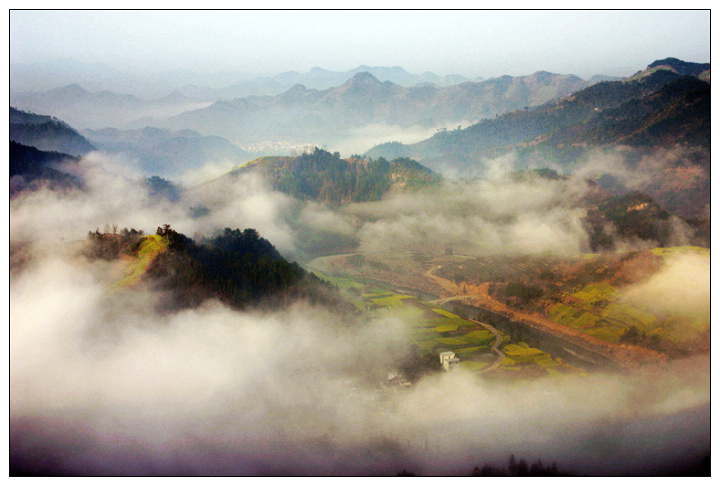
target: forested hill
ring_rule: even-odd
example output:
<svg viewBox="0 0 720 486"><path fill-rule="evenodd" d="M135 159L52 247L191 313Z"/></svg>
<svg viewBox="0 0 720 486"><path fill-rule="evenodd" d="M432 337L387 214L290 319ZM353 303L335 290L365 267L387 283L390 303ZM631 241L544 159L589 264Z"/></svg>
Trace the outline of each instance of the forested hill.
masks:
<svg viewBox="0 0 720 486"><path fill-rule="evenodd" d="M61 152L76 156L84 155L94 150L94 146L74 129L67 124L53 117L26 112L10 107L10 140L45 151Z"/></svg>
<svg viewBox="0 0 720 486"><path fill-rule="evenodd" d="M9 148L9 158L10 194L11 198L25 190L35 190L44 185L53 190L62 190L83 187L82 181L77 177L53 167L56 163L67 162L77 162L77 158L64 153L43 151L36 148L24 145L11 140Z"/></svg>
<svg viewBox="0 0 720 486"><path fill-rule="evenodd" d="M10 194L12 198L24 190L35 190L43 186L56 190L65 190L82 187L83 183L80 178L62 170L59 165L64 162L77 162L80 156L96 149L87 140L67 124L53 117L26 112L10 107L10 125L9 129L10 141L9 159L10 173Z"/></svg>
<svg viewBox="0 0 720 486"><path fill-rule="evenodd" d="M266 177L274 189L302 200L311 200L337 205L342 203L379 200L384 195L392 191L410 191L439 184L442 177L415 161L407 158L400 158L389 161L381 157L375 160L353 157L341 159L339 153L331 153L315 147L314 152L295 157L264 157L254 160L230 173L231 178L247 173L259 173Z"/></svg>
<svg viewBox="0 0 720 486"><path fill-rule="evenodd" d="M118 282L113 288L134 286L141 282L164 291L157 310L166 311L195 307L210 299L216 299L233 308L252 308L283 305L300 299L331 306L343 306L335 289L304 270L297 264L286 261L271 243L253 229L240 230L227 228L215 235L194 240L174 230L167 224L157 229L156 234L147 236L141 231L123 229L112 233L89 232L85 255L90 259L119 260L122 256L134 270L133 278ZM148 244L154 242L153 251L148 250Z"/></svg>

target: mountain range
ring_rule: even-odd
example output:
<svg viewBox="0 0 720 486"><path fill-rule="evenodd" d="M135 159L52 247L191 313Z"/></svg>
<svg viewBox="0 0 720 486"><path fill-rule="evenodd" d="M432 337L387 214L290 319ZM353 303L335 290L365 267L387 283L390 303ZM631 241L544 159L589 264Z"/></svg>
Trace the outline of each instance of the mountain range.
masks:
<svg viewBox="0 0 720 486"><path fill-rule="evenodd" d="M274 75L256 75L240 72L225 72L202 74L184 70L170 70L147 76L131 75L101 63L86 63L71 59L30 64L14 63L10 65L10 82L15 92L39 92L74 84L78 84L91 91L110 91L142 97L161 97L177 92L193 98L206 100L229 99L251 95L276 95L297 84L302 84L311 89L325 89L342 84L359 72L369 72L382 81L388 81L407 87L428 83L440 86L447 86L468 81L481 82L483 77L468 78L459 74L439 75L428 71L421 74L410 73L399 66L390 67L361 65L347 71L334 71L316 67L307 72L289 71Z"/></svg>
<svg viewBox="0 0 720 486"><path fill-rule="evenodd" d="M242 120L253 121L255 131L292 136L297 128L318 134L374 122L401 122L396 117L400 111L412 116L439 117L462 108L472 112L511 103L520 108L485 119L464 129L442 130L427 140L409 145L391 141L376 147L363 156L342 157L324 150L288 157L263 157L245 165L225 176L231 178L247 172L259 173L270 181L273 188L299 199L335 204L379 199L388 192L436 184L446 169L466 169L468 174L482 172L487 159L510 153L517 154L520 169L538 161L568 173L576 169L592 150L615 150L621 146L630 170L643 175L642 183L633 185L609 172L596 172L592 178L612 196L621 196L633 190L650 195L664 210L689 219L708 219L710 183L710 101L709 66L669 59L654 62L627 80L602 82L574 91L583 81L571 76L561 76L543 72L520 78L503 77L478 83L465 83L445 88L429 87L404 88L389 82L382 82L367 72L358 73L341 86L321 91L297 86L276 97L249 97L213 105L167 119L178 125L178 130L147 127L136 130L85 130L90 142L67 124L56 119L11 109L11 140L52 153L82 154L97 147L105 151L125 153L143 160L146 170L166 176L216 157L242 162L254 156L224 139L200 133L186 127L196 124L210 131L227 126L243 128ZM484 108L468 109L470 99L485 99ZM557 92L573 91L560 97Z"/></svg>
<svg viewBox="0 0 720 486"><path fill-rule="evenodd" d="M369 71L361 71L335 87L318 89L311 86L323 83L296 84L277 95L259 95L232 97L232 93L225 93L220 97L198 90L180 91L150 100L136 96L108 91L93 92L74 84L39 92L11 92L11 104L18 108L39 113L50 113L77 127L94 130L110 127L121 129L139 129L148 126L178 130L189 128L205 135L218 135L242 145L271 138L326 145L338 136L349 136L349 132L369 125L416 126L428 128L449 124L465 123L527 106L535 106L583 88L589 83L575 76L541 72L521 77L504 76L480 82L465 82L444 87L426 83L418 86L404 87L389 81L381 81ZM311 71L316 77L331 80L335 78L320 69ZM375 68L375 72L385 73L404 70ZM304 80L299 76L286 73L285 79Z"/></svg>
<svg viewBox="0 0 720 486"><path fill-rule="evenodd" d="M414 126L429 128L444 124L467 120L475 120L527 106L536 106L558 97L567 95L587 86L586 82L575 76L553 74L542 72L526 77L503 77L477 83L469 82L447 87L426 86L406 88L387 81L382 82L368 72L360 72L340 86L323 90L309 89L302 85L297 85L277 96L255 96L217 102L207 107L187 112L162 120L155 120L154 125L173 129L190 128L204 134L217 134L232 141L274 138L300 141L317 140L322 144L330 143L337 137L350 137L353 131L372 125L384 125L408 128Z"/></svg>
<svg viewBox="0 0 720 486"><path fill-rule="evenodd" d="M532 109L521 109L492 118L485 119L464 129L442 130L430 138L414 144L387 142L372 148L365 155L369 157L410 157L437 171L450 171L477 175L486 170L488 161L506 154L517 154L519 167L527 167L539 160L570 172L587 159L589 153L622 147L632 170L644 164L649 179L640 189L652 195L668 210L689 217L702 217L706 214L710 185L710 84L703 79L710 79L709 65L700 65L667 58L652 64L627 80L598 83L570 95L556 99ZM676 154L671 166L658 165L653 171L650 153L661 149ZM607 189L625 191L626 187L616 187L617 180L609 175L599 180Z"/></svg>
<svg viewBox="0 0 720 486"><path fill-rule="evenodd" d="M579 91L570 96L558 97L531 110L524 109L483 120L462 130L441 131L430 139L400 148L397 144L388 145L388 150L402 150L404 155L429 162L433 159L454 160L462 163L505 150L526 146L541 147L556 150L568 147L593 146L621 143L634 146L685 144L706 146L709 142L709 84L697 76L679 74L671 69L654 66L624 81L602 82ZM397 153L385 153L380 145L369 151L369 155L393 156ZM705 77L709 80L709 70L703 70Z"/></svg>
<svg viewBox="0 0 720 486"><path fill-rule="evenodd" d="M163 116L171 116L187 110L207 106L208 102L197 101L178 93L174 93L158 98L146 99L130 94L123 94L106 90L94 92L90 91L75 83L45 91L18 93L11 92L11 105L23 110L39 113L50 113L81 129L100 129L110 127L121 128L133 123L138 124L137 120Z"/></svg>

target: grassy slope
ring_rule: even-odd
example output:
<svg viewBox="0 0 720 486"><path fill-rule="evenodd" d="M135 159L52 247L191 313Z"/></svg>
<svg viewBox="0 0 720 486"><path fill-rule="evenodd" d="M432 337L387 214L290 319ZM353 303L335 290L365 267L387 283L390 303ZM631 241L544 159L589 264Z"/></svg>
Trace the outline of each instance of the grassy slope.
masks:
<svg viewBox="0 0 720 486"><path fill-rule="evenodd" d="M122 279L111 286L111 289L127 288L137 285L156 255L167 248L168 244L167 238L157 235L150 235L143 238L138 250L136 258L130 257L127 266L127 275Z"/></svg>

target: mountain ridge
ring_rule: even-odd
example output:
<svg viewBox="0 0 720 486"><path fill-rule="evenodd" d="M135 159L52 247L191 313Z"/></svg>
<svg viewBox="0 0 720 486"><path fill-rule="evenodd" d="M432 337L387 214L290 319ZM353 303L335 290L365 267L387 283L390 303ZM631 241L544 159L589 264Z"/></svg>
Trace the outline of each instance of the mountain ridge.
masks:
<svg viewBox="0 0 720 486"><path fill-rule="evenodd" d="M190 128L205 134L215 133L230 140L277 137L299 141L317 139L325 140L349 135L350 131L372 124L382 124L408 128L414 126L430 128L439 124L491 117L501 112L544 103L558 96L563 96L587 86L586 82L573 75L536 74L524 77L503 77L478 83L468 82L444 88L425 86L405 88L388 81L382 82L370 73L361 71L342 85L325 90L313 90L298 84L277 96L255 96L214 103L210 106L190 111L162 120L156 120L155 125L171 129Z"/></svg>
<svg viewBox="0 0 720 486"><path fill-rule="evenodd" d="M97 149L91 143L76 130L66 123L54 117L22 111L10 106L10 140L48 152L58 152L76 156L84 155Z"/></svg>

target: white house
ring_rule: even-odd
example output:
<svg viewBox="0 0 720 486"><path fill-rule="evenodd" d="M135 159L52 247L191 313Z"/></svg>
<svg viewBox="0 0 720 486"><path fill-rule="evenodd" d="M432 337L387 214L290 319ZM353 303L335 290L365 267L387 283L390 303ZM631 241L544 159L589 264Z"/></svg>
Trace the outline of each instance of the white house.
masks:
<svg viewBox="0 0 720 486"><path fill-rule="evenodd" d="M457 369L459 366L460 359L456 357L454 352L450 351L446 351L439 354L440 362L442 366L445 371L451 371Z"/></svg>

